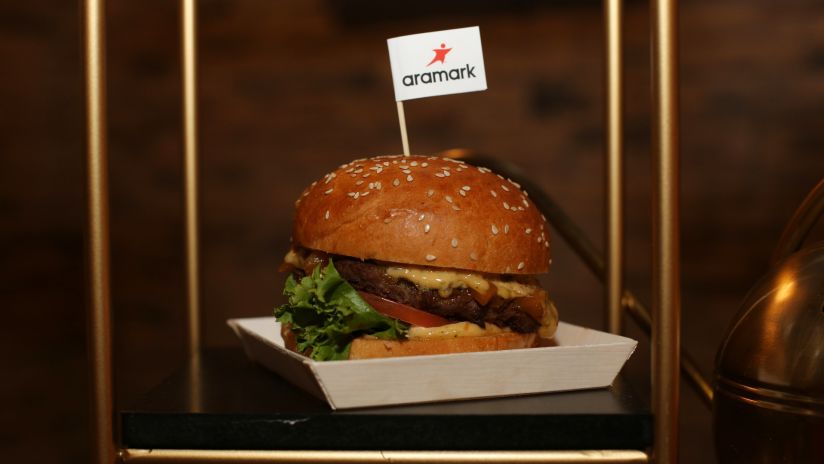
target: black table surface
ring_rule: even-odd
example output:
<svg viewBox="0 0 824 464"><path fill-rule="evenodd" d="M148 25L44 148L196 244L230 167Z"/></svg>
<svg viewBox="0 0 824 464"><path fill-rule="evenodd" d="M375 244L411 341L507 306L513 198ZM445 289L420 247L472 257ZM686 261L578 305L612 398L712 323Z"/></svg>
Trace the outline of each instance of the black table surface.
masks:
<svg viewBox="0 0 824 464"><path fill-rule="evenodd" d="M648 407L640 402L620 375L611 388L504 398L334 411L322 401L289 384L286 380L247 359L241 349L206 350L197 365L193 362L177 372L131 408L120 412L121 439L124 446L135 449L424 450L525 450L578 449L645 449L652 443L651 418Z"/></svg>

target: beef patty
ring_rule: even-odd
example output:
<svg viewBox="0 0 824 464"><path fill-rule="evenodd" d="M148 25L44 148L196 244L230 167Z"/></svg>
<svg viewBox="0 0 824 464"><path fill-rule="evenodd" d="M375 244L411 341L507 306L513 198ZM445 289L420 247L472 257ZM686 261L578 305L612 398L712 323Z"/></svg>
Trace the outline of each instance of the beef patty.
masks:
<svg viewBox="0 0 824 464"><path fill-rule="evenodd" d="M373 294L432 313L453 321L468 321L483 326L486 321L502 327L510 327L514 332L529 333L537 331L540 324L527 314L519 310L513 300L506 300L496 296L483 306L474 299L470 290L466 288L453 289L450 296L442 297L437 290L423 289L404 279L395 279L386 274L386 267L380 265L341 256L333 257L335 268L355 289Z"/></svg>

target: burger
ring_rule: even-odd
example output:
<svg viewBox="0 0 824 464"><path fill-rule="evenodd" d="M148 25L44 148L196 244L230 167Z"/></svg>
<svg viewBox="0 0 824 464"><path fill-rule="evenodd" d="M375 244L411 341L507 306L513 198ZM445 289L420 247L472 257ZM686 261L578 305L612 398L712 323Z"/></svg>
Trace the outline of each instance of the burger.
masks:
<svg viewBox="0 0 824 464"><path fill-rule="evenodd" d="M430 156L380 156L346 163L312 184L297 198L291 245L281 269L290 272L283 291L288 301L275 310L287 348L319 360L355 359L533 348L554 335L558 319L557 311L536 276L548 272L551 255L546 221L520 185L487 169L455 159Z"/></svg>

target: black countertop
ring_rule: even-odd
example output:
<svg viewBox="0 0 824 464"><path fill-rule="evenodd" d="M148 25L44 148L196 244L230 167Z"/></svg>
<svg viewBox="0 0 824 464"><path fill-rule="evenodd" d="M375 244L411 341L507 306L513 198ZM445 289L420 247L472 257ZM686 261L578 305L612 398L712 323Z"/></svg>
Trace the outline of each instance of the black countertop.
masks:
<svg viewBox="0 0 824 464"><path fill-rule="evenodd" d="M504 398L334 411L322 401L296 388L277 375L249 361L239 348L208 350L202 354L199 366L193 362L177 372L131 408L120 412L122 445L135 449L294 449L317 450L534 450L560 449L644 449L651 445L651 417L647 406L641 404L620 375L611 388Z"/></svg>

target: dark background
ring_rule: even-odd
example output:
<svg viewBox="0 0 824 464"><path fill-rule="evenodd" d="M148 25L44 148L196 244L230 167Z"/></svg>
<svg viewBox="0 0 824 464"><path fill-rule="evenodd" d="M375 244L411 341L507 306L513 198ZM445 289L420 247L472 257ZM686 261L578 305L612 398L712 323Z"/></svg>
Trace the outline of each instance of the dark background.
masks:
<svg viewBox="0 0 824 464"><path fill-rule="evenodd" d="M403 34L474 25L481 25L489 91L407 102L406 110L413 153L431 153L458 146L510 159L555 197L598 244L603 240L603 81L601 4L594 1L447 2L424 0L413 2L332 1L202 0L200 4L202 239L204 335L207 345L236 344L224 321L230 317L267 315L278 301L282 276L275 271L287 247L292 201L305 185L343 162L357 157L401 151L385 39ZM682 1L681 27L683 343L708 375L725 329L749 287L767 268L769 255L793 209L824 173L824 3L814 0L781 1ZM7 462L86 462L89 456L83 250L83 121L79 2L6 1L0 5L0 192L0 300L5 318L0 339L1 370L0 447ZM128 404L183 363L185 354L178 2L112 0L108 12L108 78L112 286L118 404ZM649 32L647 2L629 1L626 7L626 216L628 285L648 303L650 280ZM602 288L560 239L553 240L554 267L548 281L564 320L601 328ZM682 449L683 462L712 462L711 417L690 390L683 386ZM628 334L642 341L627 370L643 392L648 374L648 338L628 323Z"/></svg>

